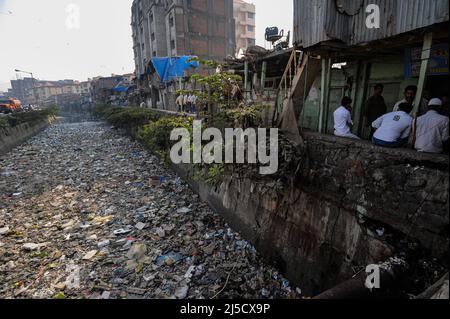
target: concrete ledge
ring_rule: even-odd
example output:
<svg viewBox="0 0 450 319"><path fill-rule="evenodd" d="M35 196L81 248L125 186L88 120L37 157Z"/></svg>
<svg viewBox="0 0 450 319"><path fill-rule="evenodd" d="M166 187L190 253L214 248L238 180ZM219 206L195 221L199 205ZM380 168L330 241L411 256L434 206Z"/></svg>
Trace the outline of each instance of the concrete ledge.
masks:
<svg viewBox="0 0 450 319"><path fill-rule="evenodd" d="M47 119L32 124L24 123L14 127L2 128L0 130L0 155L4 155L14 148L40 132L46 128L51 122L51 119Z"/></svg>
<svg viewBox="0 0 450 319"><path fill-rule="evenodd" d="M360 148L370 152L376 152L383 155L387 158L393 157L406 159L413 163L415 162L432 163L442 165L448 169L449 165L449 155L439 154L421 153L412 149L404 148L386 148L375 145L369 141L344 138L331 135L316 133L318 132L303 132L306 141L313 142L318 142L349 146L349 147Z"/></svg>

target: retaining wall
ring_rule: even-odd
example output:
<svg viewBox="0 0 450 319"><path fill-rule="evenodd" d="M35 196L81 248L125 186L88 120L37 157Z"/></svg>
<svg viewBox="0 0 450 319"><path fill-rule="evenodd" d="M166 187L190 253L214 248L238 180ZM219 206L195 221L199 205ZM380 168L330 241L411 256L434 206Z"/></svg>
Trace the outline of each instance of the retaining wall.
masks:
<svg viewBox="0 0 450 319"><path fill-rule="evenodd" d="M369 143L313 133L306 133L308 161L302 164L300 172L294 177L292 185L286 185L282 193L267 191L267 185L235 174L225 176L223 182L215 187L196 181L192 178L192 168L187 165L177 165L172 168L184 177L199 194L205 200L248 240L253 243L259 252L274 263L294 282L309 294L317 294L351 278L359 270L367 265L384 261L390 257L400 254L414 245L431 256L441 259L448 258L449 228L449 178L448 174L449 160L448 156L420 154L412 150L380 148ZM376 232L382 228L384 232Z"/></svg>
<svg viewBox="0 0 450 319"><path fill-rule="evenodd" d="M0 156L5 154L15 147L19 145L27 140L37 134L44 129L49 125L51 120L47 119L48 120L44 120L32 123L25 123L18 125L14 127L0 128Z"/></svg>

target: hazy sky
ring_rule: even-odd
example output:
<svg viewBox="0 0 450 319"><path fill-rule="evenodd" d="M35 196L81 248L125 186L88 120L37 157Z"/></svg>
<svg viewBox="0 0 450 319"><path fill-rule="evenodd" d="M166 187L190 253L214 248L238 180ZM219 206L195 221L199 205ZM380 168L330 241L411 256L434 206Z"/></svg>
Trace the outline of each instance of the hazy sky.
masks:
<svg viewBox="0 0 450 319"><path fill-rule="evenodd" d="M130 21L132 0L0 0L0 37L1 41L0 58L0 91L5 90L9 85L9 80L16 78L15 68L32 72L36 78L48 80L71 79L81 80L100 75L107 76L113 73L124 73L133 72L134 68ZM264 32L267 26L277 26L286 30L292 30L292 0L251 0L257 7L256 21L257 25L257 44L265 47ZM79 29L76 20L71 18L74 11L66 12L72 3L77 5L80 10Z"/></svg>

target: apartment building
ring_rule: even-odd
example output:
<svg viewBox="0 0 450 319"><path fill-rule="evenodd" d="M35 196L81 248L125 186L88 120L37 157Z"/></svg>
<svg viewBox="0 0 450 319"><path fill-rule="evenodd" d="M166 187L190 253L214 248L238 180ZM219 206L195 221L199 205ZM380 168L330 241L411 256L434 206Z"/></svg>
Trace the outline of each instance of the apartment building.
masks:
<svg viewBox="0 0 450 319"><path fill-rule="evenodd" d="M170 57L186 55L196 55L204 59L222 60L230 55L234 55L236 50L235 27L233 12L233 0L134 0L132 7L132 22L133 46L136 68L136 75L139 77L145 74L148 64L152 57Z"/></svg>
<svg viewBox="0 0 450 319"><path fill-rule="evenodd" d="M236 45L237 53L244 51L250 46L254 46L256 43L256 8L254 4L248 3L242 0L234 0L234 10L233 8L235 22L236 38Z"/></svg>

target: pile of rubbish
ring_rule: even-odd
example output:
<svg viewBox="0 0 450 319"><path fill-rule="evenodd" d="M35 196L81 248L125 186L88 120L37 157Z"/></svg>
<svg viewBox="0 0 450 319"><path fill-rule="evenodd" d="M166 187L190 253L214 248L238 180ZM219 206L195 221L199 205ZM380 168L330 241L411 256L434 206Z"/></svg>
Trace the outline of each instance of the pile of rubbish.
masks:
<svg viewBox="0 0 450 319"><path fill-rule="evenodd" d="M55 124L0 159L0 298L58 298L116 299L123 298L141 299L267 298L301 298L301 290L295 287L260 257L253 246L227 225L225 221L208 207L185 183L138 144L101 123L88 122L72 124Z"/></svg>

